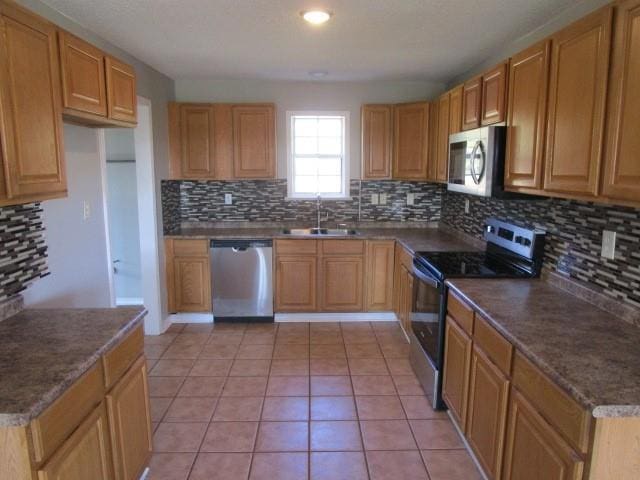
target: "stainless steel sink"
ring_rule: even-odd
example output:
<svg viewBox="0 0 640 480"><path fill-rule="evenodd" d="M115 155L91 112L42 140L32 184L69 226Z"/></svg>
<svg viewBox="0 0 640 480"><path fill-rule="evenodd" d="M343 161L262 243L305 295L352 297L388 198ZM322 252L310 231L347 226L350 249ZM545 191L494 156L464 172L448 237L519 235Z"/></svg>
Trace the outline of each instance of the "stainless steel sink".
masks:
<svg viewBox="0 0 640 480"><path fill-rule="evenodd" d="M299 236L351 236L358 235L358 231L353 229L338 229L316 228L305 228L303 229L283 229L282 233L286 235Z"/></svg>

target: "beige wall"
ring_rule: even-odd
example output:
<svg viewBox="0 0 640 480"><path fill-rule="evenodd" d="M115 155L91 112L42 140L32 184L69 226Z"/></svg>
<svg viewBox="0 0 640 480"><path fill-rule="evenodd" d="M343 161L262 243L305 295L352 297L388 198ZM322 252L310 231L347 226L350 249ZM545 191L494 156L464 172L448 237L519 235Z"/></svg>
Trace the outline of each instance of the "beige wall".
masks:
<svg viewBox="0 0 640 480"><path fill-rule="evenodd" d="M432 99L444 89L444 84L427 82L298 82L258 80L178 79L175 83L177 101L208 102L274 102L277 108L277 158L279 178L286 178L286 111L306 110L350 111L350 178L360 178L360 106L365 103L397 103Z"/></svg>

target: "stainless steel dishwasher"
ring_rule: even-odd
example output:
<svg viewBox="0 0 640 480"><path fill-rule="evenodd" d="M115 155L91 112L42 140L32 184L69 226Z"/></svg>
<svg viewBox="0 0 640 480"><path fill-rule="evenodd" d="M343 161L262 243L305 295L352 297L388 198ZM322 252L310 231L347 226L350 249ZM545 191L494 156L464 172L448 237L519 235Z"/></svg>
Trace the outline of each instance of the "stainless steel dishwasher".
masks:
<svg viewBox="0 0 640 480"><path fill-rule="evenodd" d="M273 321L272 252L272 240L252 239L248 240L211 240L210 245L212 299L214 321Z"/></svg>

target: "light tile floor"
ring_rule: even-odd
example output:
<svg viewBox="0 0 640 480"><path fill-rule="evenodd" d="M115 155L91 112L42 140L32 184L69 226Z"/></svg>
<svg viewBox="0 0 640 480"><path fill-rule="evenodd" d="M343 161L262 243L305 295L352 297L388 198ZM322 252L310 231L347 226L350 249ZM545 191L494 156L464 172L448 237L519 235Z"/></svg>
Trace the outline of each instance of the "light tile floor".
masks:
<svg viewBox="0 0 640 480"><path fill-rule="evenodd" d="M354 323L209 324L173 325L165 335L145 338L154 435L154 449L149 480L335 480L385 479L472 480L481 478L446 414L433 411L408 363L408 343L396 322Z"/></svg>

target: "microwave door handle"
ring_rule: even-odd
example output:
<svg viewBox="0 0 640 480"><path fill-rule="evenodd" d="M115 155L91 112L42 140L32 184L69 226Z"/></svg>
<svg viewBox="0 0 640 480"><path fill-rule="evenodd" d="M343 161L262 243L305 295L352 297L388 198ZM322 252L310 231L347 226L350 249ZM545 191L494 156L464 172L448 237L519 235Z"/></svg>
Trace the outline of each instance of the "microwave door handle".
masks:
<svg viewBox="0 0 640 480"><path fill-rule="evenodd" d="M426 274L418 269L414 266L413 267L413 274L421 281L437 289L441 288L440 287L440 282L433 277L429 275Z"/></svg>
<svg viewBox="0 0 640 480"><path fill-rule="evenodd" d="M485 161L486 161L484 153L482 149L482 143L479 139L474 146L471 153L471 164L470 166L472 178L476 185L480 183L480 179L484 171L485 167ZM482 160L482 167L479 173L476 171L475 164L475 158L479 150L480 152L480 156Z"/></svg>

